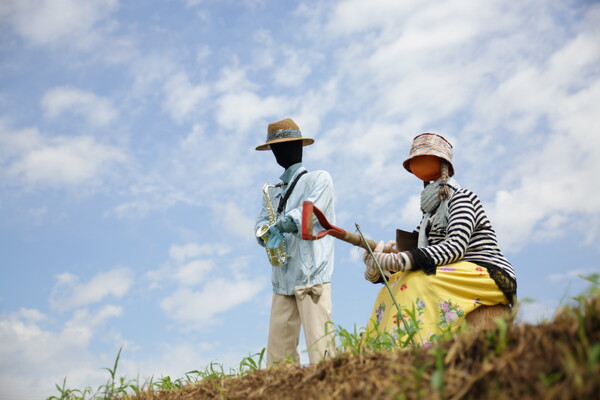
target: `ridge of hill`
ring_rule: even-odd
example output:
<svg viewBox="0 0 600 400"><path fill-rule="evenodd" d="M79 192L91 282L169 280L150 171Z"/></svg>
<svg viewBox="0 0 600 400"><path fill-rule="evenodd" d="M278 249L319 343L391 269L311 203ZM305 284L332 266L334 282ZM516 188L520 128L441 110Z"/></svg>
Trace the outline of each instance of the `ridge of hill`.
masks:
<svg viewBox="0 0 600 400"><path fill-rule="evenodd" d="M429 348L416 348L374 352L358 350L342 353L334 359L304 367L288 365L267 369L258 369L244 376L211 378L176 389L165 391L150 390L124 397L133 400L259 399L263 400L278 399L478 399L600 399L600 294L587 296L581 295L575 299L577 304L561 309L551 321L537 325L521 324L496 320L496 330L460 333Z"/></svg>

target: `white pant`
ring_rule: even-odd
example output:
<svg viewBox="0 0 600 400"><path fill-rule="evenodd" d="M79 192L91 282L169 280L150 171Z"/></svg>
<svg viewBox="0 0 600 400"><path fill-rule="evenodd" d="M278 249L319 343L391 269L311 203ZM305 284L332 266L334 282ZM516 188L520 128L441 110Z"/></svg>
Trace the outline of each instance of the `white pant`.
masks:
<svg viewBox="0 0 600 400"><path fill-rule="evenodd" d="M267 350L267 367L291 358L294 362L299 363L299 357L297 349L299 342L300 327L303 325L310 364L317 363L322 359L332 357L335 352L333 332L334 328L331 319L331 285L327 282L323 287L323 292L316 305L309 295L301 299L295 295L281 295L274 293L272 299Z"/></svg>

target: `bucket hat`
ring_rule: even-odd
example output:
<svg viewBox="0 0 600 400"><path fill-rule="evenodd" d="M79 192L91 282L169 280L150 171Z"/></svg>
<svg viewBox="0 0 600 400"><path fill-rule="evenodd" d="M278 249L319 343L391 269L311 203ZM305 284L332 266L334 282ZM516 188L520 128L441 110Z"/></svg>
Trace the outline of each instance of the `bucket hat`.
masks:
<svg viewBox="0 0 600 400"><path fill-rule="evenodd" d="M438 134L430 132L419 134L414 138L410 149L409 156L403 163L404 168L409 172L411 172L409 164L410 160L418 156L427 155L431 155L436 156L445 160L449 163L449 176L454 176L454 168L452 162L452 157L453 153L452 146L445 138Z"/></svg>
<svg viewBox="0 0 600 400"><path fill-rule="evenodd" d="M290 118L287 118L280 121L270 123L268 126L267 140L265 144L260 145L255 148L259 151L270 150L270 144L285 142L290 141L302 140L303 146L307 146L315 142L310 138L303 138L300 130L297 124Z"/></svg>

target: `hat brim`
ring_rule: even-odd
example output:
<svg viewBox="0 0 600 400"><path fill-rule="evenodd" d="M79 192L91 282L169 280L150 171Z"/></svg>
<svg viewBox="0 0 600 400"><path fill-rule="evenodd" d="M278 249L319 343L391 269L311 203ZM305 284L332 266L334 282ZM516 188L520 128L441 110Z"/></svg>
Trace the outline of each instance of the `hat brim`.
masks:
<svg viewBox="0 0 600 400"><path fill-rule="evenodd" d="M299 138L291 137L289 138L282 138L273 140L266 143L262 145L256 147L257 152L258 151L262 151L269 150L271 149L270 145L272 144L284 142L301 140L303 142L303 146L307 146L312 144L314 143L314 139L310 138Z"/></svg>
<svg viewBox="0 0 600 400"><path fill-rule="evenodd" d="M449 176L453 176L454 174L454 168L452 163L443 152L435 152L429 151L427 152L417 153L412 155L406 159L403 163L403 166L408 172L413 173L411 172L409 164L410 160L416 157L426 155L431 155L436 156L448 162L449 166Z"/></svg>

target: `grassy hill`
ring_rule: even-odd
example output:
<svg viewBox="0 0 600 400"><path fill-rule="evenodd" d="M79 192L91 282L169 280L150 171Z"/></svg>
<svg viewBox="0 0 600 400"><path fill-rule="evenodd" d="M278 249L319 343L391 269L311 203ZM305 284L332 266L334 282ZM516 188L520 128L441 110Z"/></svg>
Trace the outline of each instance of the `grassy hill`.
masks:
<svg viewBox="0 0 600 400"><path fill-rule="evenodd" d="M443 340L429 348L413 348L377 350L370 346L363 335L340 332L344 351L336 359L305 367L287 365L270 369L259 369L261 362L251 358L244 360L236 376L220 372L212 366L204 372L196 371L197 381L165 378L143 389L129 385L121 378L119 387L113 375L112 392L98 390L95 397L89 392L88 398L110 398L111 393L128 400L271 399L521 399L600 399L600 291L595 277L595 285L590 291L575 298L572 304L559 310L552 320L538 325L520 324L498 320L496 329L484 332L464 332ZM83 391L66 391L62 388L62 396L53 399L80 399Z"/></svg>

